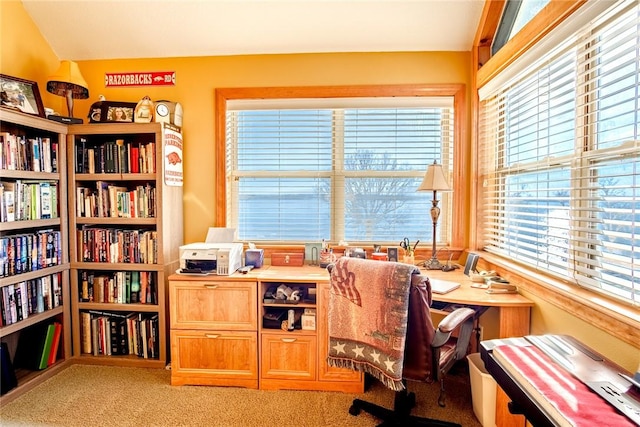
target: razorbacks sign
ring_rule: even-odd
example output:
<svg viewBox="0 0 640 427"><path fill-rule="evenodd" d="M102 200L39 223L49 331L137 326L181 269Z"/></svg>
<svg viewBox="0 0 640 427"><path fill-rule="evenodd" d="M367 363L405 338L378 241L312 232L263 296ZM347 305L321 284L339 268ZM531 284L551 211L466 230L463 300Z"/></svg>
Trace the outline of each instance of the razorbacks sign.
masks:
<svg viewBox="0 0 640 427"><path fill-rule="evenodd" d="M105 87L116 87L139 86L171 86L175 85L176 79L176 71L166 71L164 72L137 72L115 73L105 73Z"/></svg>

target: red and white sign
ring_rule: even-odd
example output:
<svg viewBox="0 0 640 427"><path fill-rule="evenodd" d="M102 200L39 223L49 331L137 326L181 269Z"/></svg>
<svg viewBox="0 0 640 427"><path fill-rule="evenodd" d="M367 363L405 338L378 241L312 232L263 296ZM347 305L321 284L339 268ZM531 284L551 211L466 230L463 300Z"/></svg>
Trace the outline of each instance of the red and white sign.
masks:
<svg viewBox="0 0 640 427"><path fill-rule="evenodd" d="M175 85L176 77L176 71L166 71L164 72L139 72L117 73L105 73L105 87L117 87L140 86L171 86Z"/></svg>

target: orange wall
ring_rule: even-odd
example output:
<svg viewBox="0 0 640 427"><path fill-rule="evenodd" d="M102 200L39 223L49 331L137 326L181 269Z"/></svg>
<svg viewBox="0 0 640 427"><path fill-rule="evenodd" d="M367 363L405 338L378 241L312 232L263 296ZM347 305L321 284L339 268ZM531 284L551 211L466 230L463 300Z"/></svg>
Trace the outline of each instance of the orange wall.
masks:
<svg viewBox="0 0 640 427"><path fill-rule="evenodd" d="M74 111L76 117L86 118L90 106L102 94L109 100L136 102L146 95L154 100L163 99L180 102L184 109L183 131L184 143L184 242L202 241L208 227L214 224L215 201L214 186L214 89L223 87L295 86L440 83L464 83L470 92L471 52L395 52L388 53L261 55L151 59L78 61L82 73L89 86L90 98L86 100L75 100ZM38 82L44 105L66 115L66 105L63 98L46 93L47 76L57 69L60 60L74 58L57 58L19 1L0 0L2 61L0 69L2 73ZM176 86L170 87L105 88L104 83L105 72L127 72L131 71L175 71L177 76Z"/></svg>
<svg viewBox="0 0 640 427"><path fill-rule="evenodd" d="M46 93L46 79L48 75L56 71L60 63L58 58L24 9L21 2L16 0L0 0L0 73L37 82L43 102L46 106L54 106L57 110L64 105L62 98Z"/></svg>
<svg viewBox="0 0 640 427"><path fill-rule="evenodd" d="M379 53L268 55L156 59L95 61L78 62L90 88L91 103L102 93L108 100L137 101L147 94L154 100L165 99L180 102L184 108L183 135L185 143L184 160L185 169L184 206L185 217L184 232L186 242L202 240L208 227L214 224L214 148L214 89L222 87L335 85L427 83L469 83L469 68L470 53ZM119 88L104 88L104 72L122 72L126 71L176 71L177 81L175 87ZM76 112L88 112L90 102L76 102Z"/></svg>

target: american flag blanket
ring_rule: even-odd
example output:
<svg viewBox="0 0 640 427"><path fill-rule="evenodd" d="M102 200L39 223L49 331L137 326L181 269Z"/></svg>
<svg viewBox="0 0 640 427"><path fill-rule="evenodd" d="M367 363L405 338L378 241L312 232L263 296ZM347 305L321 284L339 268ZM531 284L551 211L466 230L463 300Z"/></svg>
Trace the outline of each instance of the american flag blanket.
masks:
<svg viewBox="0 0 640 427"><path fill-rule="evenodd" d="M331 282L328 315L329 343L328 365L362 371L374 376L389 388L395 390L403 390L402 378L409 295L412 273L420 273L417 267L407 264L342 257L333 266L330 277Z"/></svg>

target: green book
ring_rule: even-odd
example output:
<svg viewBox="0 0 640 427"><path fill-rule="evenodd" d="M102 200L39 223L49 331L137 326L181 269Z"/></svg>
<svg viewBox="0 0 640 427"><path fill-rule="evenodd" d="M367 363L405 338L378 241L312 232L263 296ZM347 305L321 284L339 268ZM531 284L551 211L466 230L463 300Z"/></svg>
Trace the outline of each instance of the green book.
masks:
<svg viewBox="0 0 640 427"><path fill-rule="evenodd" d="M49 356L51 351L53 340L55 333L55 324L51 323L53 324L48 325L44 344L39 361L38 369L45 369L48 365Z"/></svg>

